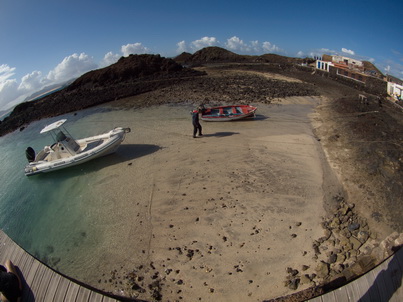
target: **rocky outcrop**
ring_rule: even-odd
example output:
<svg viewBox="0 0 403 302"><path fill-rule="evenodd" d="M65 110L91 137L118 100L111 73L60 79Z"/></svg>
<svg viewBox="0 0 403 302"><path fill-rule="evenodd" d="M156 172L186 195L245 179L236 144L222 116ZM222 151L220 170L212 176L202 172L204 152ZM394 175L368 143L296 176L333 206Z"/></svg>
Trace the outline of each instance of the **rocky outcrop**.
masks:
<svg viewBox="0 0 403 302"><path fill-rule="evenodd" d="M17 105L9 117L0 122L0 136L23 127L33 121L84 109L89 107L116 100L122 98L137 95L142 93L169 86L174 85L187 79L204 75L203 72L198 71L184 67L170 59L164 58L157 55L131 55L128 57L122 57L117 63L105 68L88 72L76 80L69 86L62 90L37 100L29 102L25 102Z"/></svg>
<svg viewBox="0 0 403 302"><path fill-rule="evenodd" d="M298 290L299 285L307 285L311 286L307 289L292 295L269 300L270 302L289 301L303 301L322 294L341 286L367 272L392 255L397 249L403 245L403 234L395 232L381 241L377 240L377 235L370 230L365 218L362 218L355 210L355 205L347 202L341 197L335 197L339 205L333 215L324 218L322 225L324 231L324 235L313 242L312 247L314 254L313 258L317 263L315 267L310 267L302 264L300 268L288 267L286 271L285 286L293 290Z"/></svg>

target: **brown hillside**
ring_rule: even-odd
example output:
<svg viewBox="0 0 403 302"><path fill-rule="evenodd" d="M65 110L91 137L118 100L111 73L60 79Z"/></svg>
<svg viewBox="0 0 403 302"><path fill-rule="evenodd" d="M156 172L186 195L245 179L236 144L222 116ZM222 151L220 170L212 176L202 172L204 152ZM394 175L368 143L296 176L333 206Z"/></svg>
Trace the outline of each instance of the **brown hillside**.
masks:
<svg viewBox="0 0 403 302"><path fill-rule="evenodd" d="M4 119L0 124L0 136L13 131L33 121L48 117L56 116L70 112L79 110L114 100L139 94L172 85L179 81L203 75L205 73L183 67L171 59L164 58L157 55L131 55L128 57L123 57L116 63L112 65L101 69L88 72L76 80L69 86L62 90L38 100L22 103L16 106L10 116Z"/></svg>
<svg viewBox="0 0 403 302"><path fill-rule="evenodd" d="M164 58L158 55L131 55L127 57L121 57L118 62L107 67L89 72L79 78L69 86L69 90L85 87L87 85L114 85L122 82L123 81L134 81L146 77L151 77L165 76L182 71L183 67L171 59Z"/></svg>

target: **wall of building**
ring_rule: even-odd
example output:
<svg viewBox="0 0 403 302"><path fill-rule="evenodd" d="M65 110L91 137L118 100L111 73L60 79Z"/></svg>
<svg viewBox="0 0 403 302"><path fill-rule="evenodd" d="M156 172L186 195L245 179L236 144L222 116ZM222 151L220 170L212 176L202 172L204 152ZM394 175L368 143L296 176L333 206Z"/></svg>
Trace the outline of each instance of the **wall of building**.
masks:
<svg viewBox="0 0 403 302"><path fill-rule="evenodd" d="M388 82L387 84L387 88L388 94L394 98L396 100L398 100L398 98L403 99L403 86L395 83Z"/></svg>
<svg viewBox="0 0 403 302"><path fill-rule="evenodd" d="M322 70L324 70L329 72L330 66L332 66L332 63L327 61L320 60L316 60L316 68Z"/></svg>
<svg viewBox="0 0 403 302"><path fill-rule="evenodd" d="M358 67L363 67L363 63L361 61L353 59L348 57L340 56L333 56L333 62L344 62L348 64L346 65L354 65Z"/></svg>

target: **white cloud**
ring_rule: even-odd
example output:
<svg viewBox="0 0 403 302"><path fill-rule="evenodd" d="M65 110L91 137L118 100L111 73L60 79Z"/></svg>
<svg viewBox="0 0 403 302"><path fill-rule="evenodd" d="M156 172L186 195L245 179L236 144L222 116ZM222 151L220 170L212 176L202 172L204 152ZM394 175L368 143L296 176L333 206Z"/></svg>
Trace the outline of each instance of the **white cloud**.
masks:
<svg viewBox="0 0 403 302"><path fill-rule="evenodd" d="M305 56L304 52L302 51L298 51L297 56L297 57L301 58Z"/></svg>
<svg viewBox="0 0 403 302"><path fill-rule="evenodd" d="M150 52L150 50L146 47L141 44L143 43L136 43L132 44L122 45L121 50L124 56L128 56L131 54L145 54Z"/></svg>
<svg viewBox="0 0 403 302"><path fill-rule="evenodd" d="M218 40L214 37L204 37L202 38L191 42L191 48L195 51L199 50L206 47L213 46L217 46L220 44Z"/></svg>
<svg viewBox="0 0 403 302"><path fill-rule="evenodd" d="M1 66L0 64L0 85L15 74L15 72L14 74L15 68L14 67L10 67L6 64L2 64Z"/></svg>
<svg viewBox="0 0 403 302"><path fill-rule="evenodd" d="M236 36L227 39L223 46L216 37L206 37L193 41L188 44L184 41L177 42L177 53L181 53L185 51L190 51L194 52L206 47L215 46L222 47L239 54L257 54L257 55L270 52L284 52L279 47L267 41L262 43L256 40L248 42L244 42L243 40Z"/></svg>
<svg viewBox="0 0 403 302"><path fill-rule="evenodd" d="M20 83L18 83L17 79L9 79L15 75L15 69L5 65L0 65L0 110L7 109L23 101L27 97L48 85L61 83L71 79L98 67L98 65L94 62L92 57L90 57L84 53L78 54L74 54L67 57L45 76L44 77L40 71L34 71L22 77Z"/></svg>
<svg viewBox="0 0 403 302"><path fill-rule="evenodd" d="M178 42L177 45L178 49L177 47L177 53L181 53L189 51L188 50L186 44L186 42L184 41L180 41L182 42Z"/></svg>
<svg viewBox="0 0 403 302"><path fill-rule="evenodd" d="M21 83L19 84L18 89L22 91L33 91L38 90L42 88L46 81L43 77L41 72L39 71L35 71L31 73L26 75L21 79Z"/></svg>
<svg viewBox="0 0 403 302"><path fill-rule="evenodd" d="M232 37L228 39L225 45L226 48L232 51L239 52L251 52L251 50L250 46L246 44L239 38L235 36ZM253 44L256 46L254 47L258 46L258 43L255 43L258 41L254 41Z"/></svg>
<svg viewBox="0 0 403 302"><path fill-rule="evenodd" d="M93 60L93 58L84 53L79 54L75 53L67 57L52 70L48 73L47 78L50 82L54 83L63 82L82 75L84 73L97 68L98 66Z"/></svg>
<svg viewBox="0 0 403 302"><path fill-rule="evenodd" d="M264 51L267 52L281 52L281 49L276 46L277 45L272 44L269 42L263 42L263 46L262 46Z"/></svg>
<svg viewBox="0 0 403 302"><path fill-rule="evenodd" d="M351 55L355 55L355 52L353 50L345 49L347 48L343 48L341 49L343 53Z"/></svg>
<svg viewBox="0 0 403 302"><path fill-rule="evenodd" d="M18 84L16 80L14 79L10 79L12 80L7 80L0 82L0 110L8 108L7 104L19 97L20 93L18 91Z"/></svg>
<svg viewBox="0 0 403 302"><path fill-rule="evenodd" d="M100 64L100 67L105 67L115 63L120 59L121 55L117 54L115 54L112 52L108 52L104 57Z"/></svg>

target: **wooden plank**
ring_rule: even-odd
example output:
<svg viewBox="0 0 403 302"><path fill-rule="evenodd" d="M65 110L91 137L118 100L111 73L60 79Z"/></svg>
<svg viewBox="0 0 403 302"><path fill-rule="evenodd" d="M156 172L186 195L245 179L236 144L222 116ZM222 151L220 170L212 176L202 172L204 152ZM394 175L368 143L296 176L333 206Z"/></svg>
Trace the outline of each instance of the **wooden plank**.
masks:
<svg viewBox="0 0 403 302"><path fill-rule="evenodd" d="M105 296L104 295L103 300L102 302L116 302L119 301L115 299L110 297Z"/></svg>
<svg viewBox="0 0 403 302"><path fill-rule="evenodd" d="M369 290L373 284L373 281L369 274L365 274L355 281L354 281L359 289L360 295L360 302L363 302L380 301L375 298L376 296L379 300L379 296L377 291L376 290L376 295L372 294L373 299L372 297L371 299L371 293Z"/></svg>
<svg viewBox="0 0 403 302"><path fill-rule="evenodd" d="M23 256L25 252L20 248L18 247L13 255L14 256L9 259L13 262L13 264L18 266L19 262L20 263Z"/></svg>
<svg viewBox="0 0 403 302"><path fill-rule="evenodd" d="M49 277L50 279L50 283L49 281L48 287L43 299L44 302L52 302L54 297L56 296L56 292L58 288L60 280L62 279L61 275L57 274L57 273L52 271Z"/></svg>
<svg viewBox="0 0 403 302"><path fill-rule="evenodd" d="M2 259L1 263L4 263L10 256L12 251L15 246L14 242L9 238L8 238L5 243L4 248L5 246L5 250L2 253Z"/></svg>
<svg viewBox="0 0 403 302"><path fill-rule="evenodd" d="M316 297L312 299L308 300L308 302L323 302L323 301L322 297L324 296L319 296L317 297Z"/></svg>
<svg viewBox="0 0 403 302"><path fill-rule="evenodd" d="M328 300L331 301L339 302L344 301L349 301L348 298L347 292L346 292L345 288L341 287L343 288L339 288L331 292L332 293L334 294L335 300ZM328 298L327 296L326 298ZM326 301L328 301L327 299Z"/></svg>
<svg viewBox="0 0 403 302"><path fill-rule="evenodd" d="M21 260L21 261L18 265L18 266L23 274L24 276L23 278L25 279L26 274L28 273L31 267L34 262L35 261L33 257L28 254L24 254L24 255Z"/></svg>
<svg viewBox="0 0 403 302"><path fill-rule="evenodd" d="M398 262L400 269L400 271L403 271L403 247L401 247L397 253L396 253Z"/></svg>
<svg viewBox="0 0 403 302"><path fill-rule="evenodd" d="M360 299L361 295L358 287L355 281L353 282L351 282L341 288L345 290L348 297L348 301L357 301Z"/></svg>
<svg viewBox="0 0 403 302"><path fill-rule="evenodd" d="M69 287L68 287L64 301L68 302L72 301L76 301L76 296L77 298L78 291L80 287L79 285L72 282L69 282Z"/></svg>
<svg viewBox="0 0 403 302"><path fill-rule="evenodd" d="M68 288L71 282L68 280L64 278L61 278L57 286L56 291L53 298L53 302L58 302L65 301L66 294L68 290Z"/></svg>
<svg viewBox="0 0 403 302"><path fill-rule="evenodd" d="M33 279L32 282L28 283L30 285L30 289L35 293L35 298L37 298L39 302L40 301L42 300L37 297L41 286L42 280L47 268L42 264L40 263L36 271Z"/></svg>
<svg viewBox="0 0 403 302"><path fill-rule="evenodd" d="M91 293L88 289L81 286L80 286L77 297L75 301L76 302L88 302Z"/></svg>
<svg viewBox="0 0 403 302"><path fill-rule="evenodd" d="M104 302L105 300L104 301L104 296L100 294L93 291L92 291L88 300L88 301L93 302Z"/></svg>
<svg viewBox="0 0 403 302"><path fill-rule="evenodd" d="M38 301L44 301L51 279L54 275L53 271L48 268L45 265L45 271L43 275L38 288L35 292L36 294L35 296Z"/></svg>
<svg viewBox="0 0 403 302"><path fill-rule="evenodd" d="M393 293L394 292L393 287L390 283L390 280L388 281L386 269L381 265L373 269L372 272L375 276L374 280L374 284L378 285L378 289L380 294L381 301L389 301L389 299Z"/></svg>
<svg viewBox="0 0 403 302"><path fill-rule="evenodd" d="M59 274L45 265L25 251L0 229L0 262L5 262L8 258L15 264L22 274L22 282L24 286L23 292L22 301L27 302L60 302L64 301L69 302L113 302L118 300L110 298L79 285L73 282Z"/></svg>
<svg viewBox="0 0 403 302"><path fill-rule="evenodd" d="M390 260L386 269L386 276L385 276L387 283L390 279L390 284L392 288L394 294L395 291L396 292L401 285L402 283L402 272L399 265L398 260L398 255L394 255Z"/></svg>
<svg viewBox="0 0 403 302"><path fill-rule="evenodd" d="M37 261L33 261L33 262L28 272L24 272L25 278L25 280L29 286L31 284L35 276L37 269L38 271L39 265L40 263Z"/></svg>

